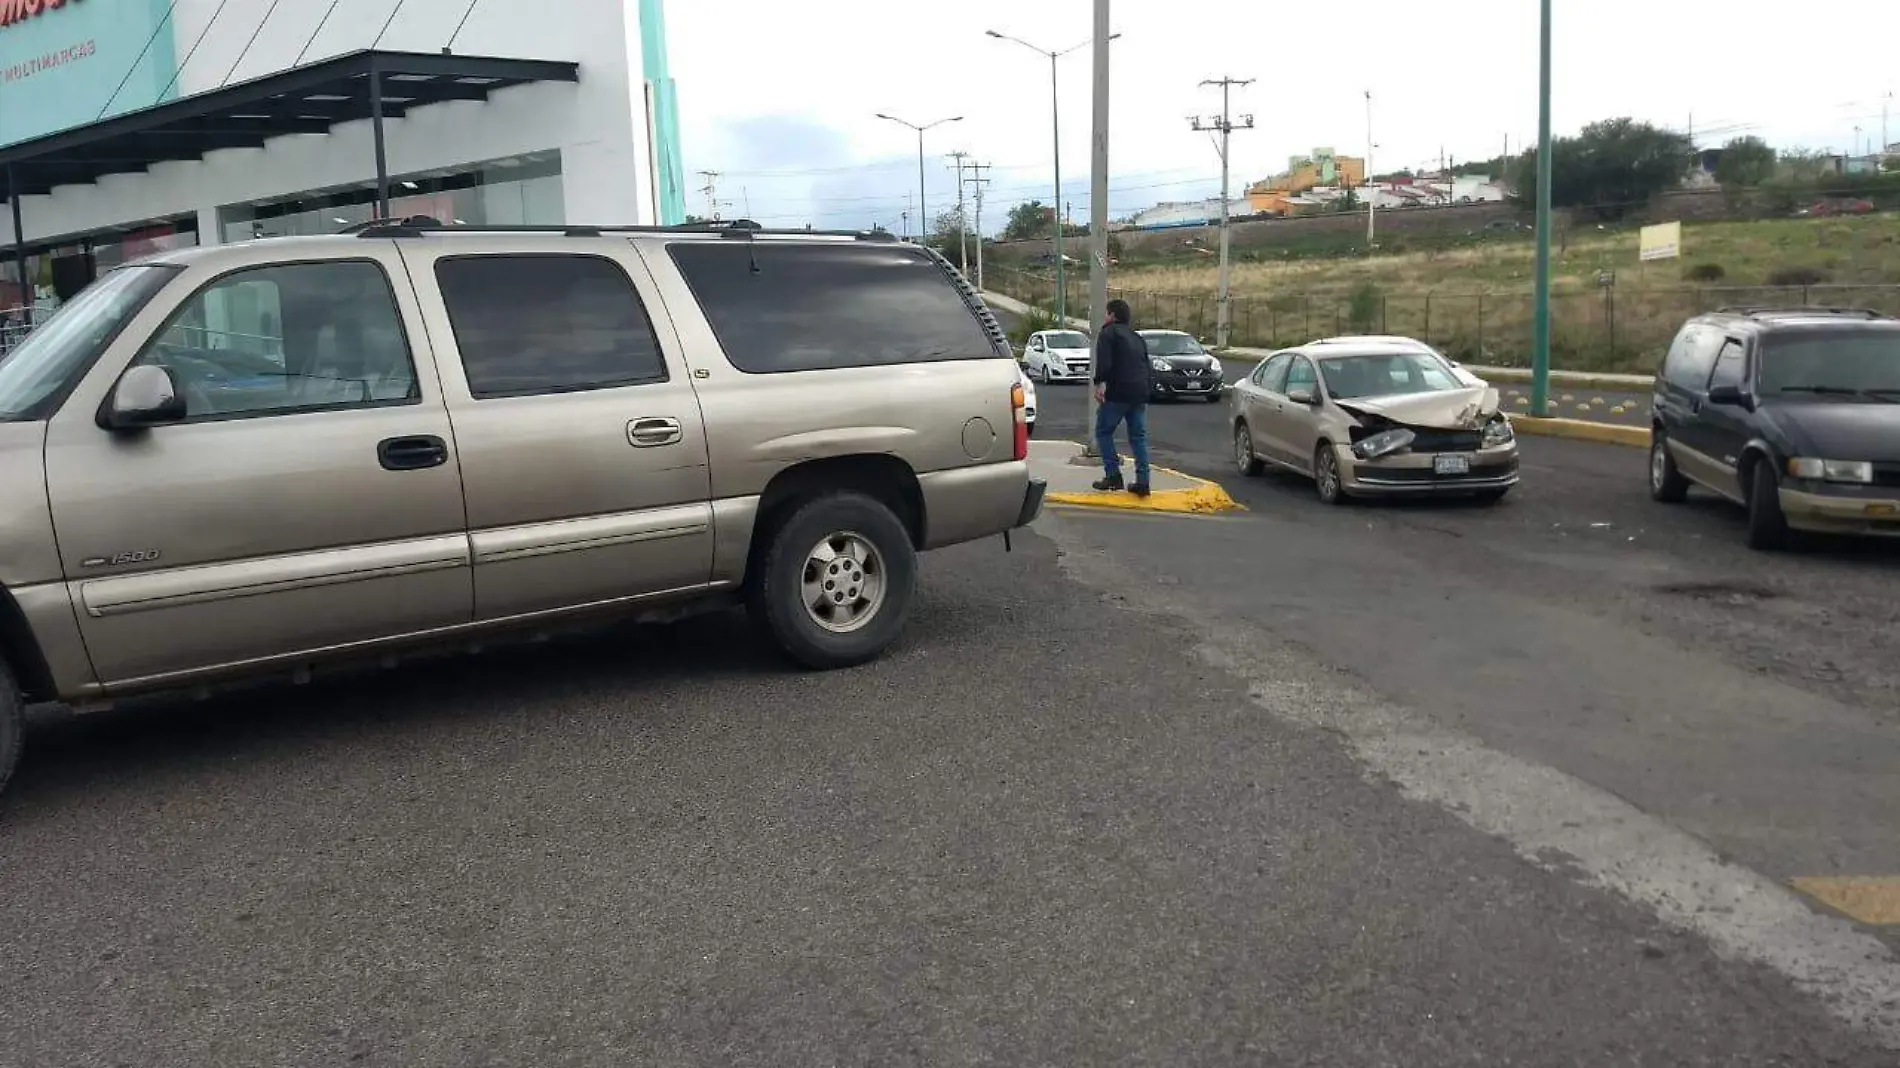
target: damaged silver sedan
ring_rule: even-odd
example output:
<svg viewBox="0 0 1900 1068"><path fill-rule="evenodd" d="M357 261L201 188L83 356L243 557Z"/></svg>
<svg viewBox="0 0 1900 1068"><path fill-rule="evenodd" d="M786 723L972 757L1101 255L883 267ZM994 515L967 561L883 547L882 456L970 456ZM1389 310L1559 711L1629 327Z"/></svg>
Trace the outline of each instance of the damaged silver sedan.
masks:
<svg viewBox="0 0 1900 1068"><path fill-rule="evenodd" d="M1338 339L1274 353L1228 391L1235 460L1242 474L1255 475L1269 464L1313 477L1321 501L1338 504L1348 498L1426 494L1457 494L1496 502L1519 482L1519 457L1510 421L1500 410L1497 391L1458 369L1426 345L1401 339L1355 340Z"/></svg>

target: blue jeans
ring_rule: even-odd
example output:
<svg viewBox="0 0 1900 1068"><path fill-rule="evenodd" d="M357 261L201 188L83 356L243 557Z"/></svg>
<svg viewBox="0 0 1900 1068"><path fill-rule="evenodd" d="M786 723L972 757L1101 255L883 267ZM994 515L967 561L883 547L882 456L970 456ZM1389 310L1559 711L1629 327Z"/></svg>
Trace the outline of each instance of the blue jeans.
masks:
<svg viewBox="0 0 1900 1068"><path fill-rule="evenodd" d="M1150 475L1145 404L1133 404L1105 401L1099 405L1095 427L1096 442L1108 479L1120 478L1120 459L1115 450L1114 436L1117 428L1124 420L1127 424L1129 444L1135 460L1135 483L1145 485L1149 483Z"/></svg>

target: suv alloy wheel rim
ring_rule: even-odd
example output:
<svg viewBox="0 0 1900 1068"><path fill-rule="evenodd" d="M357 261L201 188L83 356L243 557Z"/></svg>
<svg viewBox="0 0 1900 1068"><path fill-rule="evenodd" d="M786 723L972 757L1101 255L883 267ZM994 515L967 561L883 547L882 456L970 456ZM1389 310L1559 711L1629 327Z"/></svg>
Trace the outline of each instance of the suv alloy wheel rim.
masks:
<svg viewBox="0 0 1900 1068"><path fill-rule="evenodd" d="M881 555L869 539L855 532L843 531L831 534L820 540L808 554L802 577L802 601L812 620L822 628L833 633L850 633L863 627L875 616L883 603L886 587L886 569Z"/></svg>
<svg viewBox="0 0 1900 1068"><path fill-rule="evenodd" d="M1658 437L1652 446L1650 468L1652 487L1659 491L1663 488L1666 480L1666 444Z"/></svg>

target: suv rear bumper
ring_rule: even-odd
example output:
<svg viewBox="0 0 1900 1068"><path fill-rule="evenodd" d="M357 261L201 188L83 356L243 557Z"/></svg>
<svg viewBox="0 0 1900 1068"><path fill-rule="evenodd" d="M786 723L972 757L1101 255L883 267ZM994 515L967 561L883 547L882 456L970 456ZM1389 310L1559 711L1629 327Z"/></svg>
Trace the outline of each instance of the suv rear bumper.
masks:
<svg viewBox="0 0 1900 1068"><path fill-rule="evenodd" d="M1779 501L1788 525L1795 529L1820 533L1835 533L1900 538L1900 499L1824 495L1783 487L1779 492Z"/></svg>
<svg viewBox="0 0 1900 1068"><path fill-rule="evenodd" d="M1045 480L1031 478L1024 494L1022 506L1014 526L1018 528L1028 526L1041 514L1048 484Z"/></svg>

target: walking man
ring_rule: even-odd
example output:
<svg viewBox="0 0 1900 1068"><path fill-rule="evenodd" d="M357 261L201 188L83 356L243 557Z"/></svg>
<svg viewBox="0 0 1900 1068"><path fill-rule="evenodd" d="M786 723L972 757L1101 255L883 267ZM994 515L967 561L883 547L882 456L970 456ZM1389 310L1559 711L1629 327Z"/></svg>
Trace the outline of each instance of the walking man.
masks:
<svg viewBox="0 0 1900 1068"><path fill-rule="evenodd" d="M1105 470L1105 478L1092 484L1095 489L1105 491L1126 489L1142 498L1150 493L1150 473L1145 411L1151 388L1149 357L1145 341L1131 326L1132 311L1126 301L1114 298L1107 303L1109 318L1100 331L1096 344L1094 390L1099 407L1094 432ZM1135 482L1125 486L1114 442L1115 431L1123 421L1127 423L1129 444L1135 460Z"/></svg>

